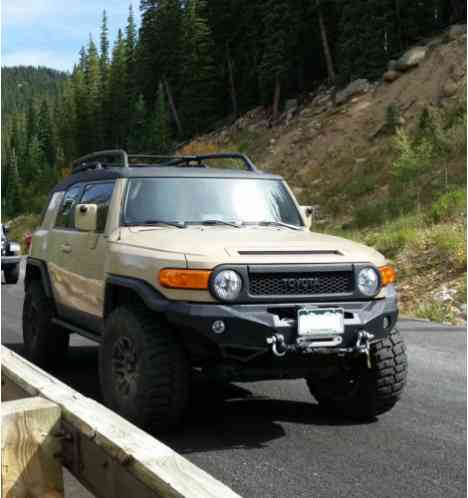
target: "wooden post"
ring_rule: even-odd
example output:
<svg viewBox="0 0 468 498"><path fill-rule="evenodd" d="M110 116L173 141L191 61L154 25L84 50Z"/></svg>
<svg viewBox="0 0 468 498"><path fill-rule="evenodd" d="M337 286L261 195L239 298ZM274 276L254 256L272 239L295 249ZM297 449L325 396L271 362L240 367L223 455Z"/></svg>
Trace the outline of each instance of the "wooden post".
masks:
<svg viewBox="0 0 468 498"><path fill-rule="evenodd" d="M63 498L64 493L62 467L60 456L61 442L55 435L60 429L61 410L59 406L43 398L35 397L2 403L2 461L1 465L2 491L2 498Z"/></svg>

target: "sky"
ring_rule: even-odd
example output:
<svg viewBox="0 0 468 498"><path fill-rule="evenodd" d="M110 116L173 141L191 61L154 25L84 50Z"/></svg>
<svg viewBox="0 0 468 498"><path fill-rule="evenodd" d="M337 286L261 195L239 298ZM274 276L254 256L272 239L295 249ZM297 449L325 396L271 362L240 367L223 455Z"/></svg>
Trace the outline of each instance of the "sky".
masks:
<svg viewBox="0 0 468 498"><path fill-rule="evenodd" d="M1 44L1 66L23 65L44 66L56 69L70 71L78 60L79 49L88 41L90 32L98 45L100 30L103 9L107 11L110 41L114 40L119 27L125 28L127 21L129 5L132 3L137 22L139 17L139 0L1 0L1 25L2 29Z"/></svg>

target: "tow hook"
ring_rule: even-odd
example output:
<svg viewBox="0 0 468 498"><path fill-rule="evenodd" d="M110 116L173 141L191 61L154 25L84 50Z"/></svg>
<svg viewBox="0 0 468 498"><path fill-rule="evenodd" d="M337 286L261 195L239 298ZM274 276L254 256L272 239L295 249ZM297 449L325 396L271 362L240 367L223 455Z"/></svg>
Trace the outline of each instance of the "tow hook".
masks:
<svg viewBox="0 0 468 498"><path fill-rule="evenodd" d="M367 366L370 370L372 368L370 352L370 342L375 336L365 331L359 331L357 340L355 348L358 352L366 355Z"/></svg>
<svg viewBox="0 0 468 498"><path fill-rule="evenodd" d="M284 336L280 334L275 334L271 337L266 338L266 342L272 346L272 350L275 355L279 357L284 357L288 350L288 346L285 342Z"/></svg>

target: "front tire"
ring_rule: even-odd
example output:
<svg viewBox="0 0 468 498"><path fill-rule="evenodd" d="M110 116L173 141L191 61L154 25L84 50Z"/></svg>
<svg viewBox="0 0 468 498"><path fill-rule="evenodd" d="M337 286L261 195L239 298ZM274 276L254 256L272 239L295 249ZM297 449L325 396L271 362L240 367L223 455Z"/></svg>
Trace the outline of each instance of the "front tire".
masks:
<svg viewBox="0 0 468 498"><path fill-rule="evenodd" d="M189 399L190 371L189 364L186 354L166 322L142 305L120 307L113 311L107 319L99 356L99 368L102 393L106 405L143 429L160 433L173 428L181 422Z"/></svg>
<svg viewBox="0 0 468 498"><path fill-rule="evenodd" d="M371 344L370 352L372 368L362 367L354 371L342 372L330 379L316 383L312 377L306 379L310 392L322 407L329 411L355 419L371 419L392 409L399 400L406 384L407 372L407 361L405 344L398 329L393 329L389 336Z"/></svg>
<svg viewBox="0 0 468 498"><path fill-rule="evenodd" d="M15 284L18 282L19 278L19 265L15 265L15 266L5 268L4 271L5 284Z"/></svg>
<svg viewBox="0 0 468 498"><path fill-rule="evenodd" d="M27 359L40 366L45 368L55 365L63 360L68 352L69 344L69 334L64 330L51 322L54 316L53 303L46 295L40 281L32 281L27 287L24 301L22 321L23 329L23 340Z"/></svg>

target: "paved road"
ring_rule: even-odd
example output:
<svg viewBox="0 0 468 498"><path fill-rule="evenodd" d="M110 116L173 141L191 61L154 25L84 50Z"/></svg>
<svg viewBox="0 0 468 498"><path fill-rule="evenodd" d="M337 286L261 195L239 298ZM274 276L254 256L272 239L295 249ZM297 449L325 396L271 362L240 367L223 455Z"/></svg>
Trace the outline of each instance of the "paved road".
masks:
<svg viewBox="0 0 468 498"><path fill-rule="evenodd" d="M231 386L221 394L205 384L196 384L194 400L189 422L182 432L164 438L164 442L247 498L390 497L404 497L445 498L466 496L466 331L462 328L450 327L418 321L402 321L400 325L408 347L410 369L408 386L404 398L394 410L373 423L357 424L342 419L325 417L308 393L302 381L266 382ZM53 373L58 377L86 395L100 400L100 394L97 389L96 348L86 340L74 337L67 368ZM2 285L2 342L21 352L21 329L22 285L8 286Z"/></svg>

